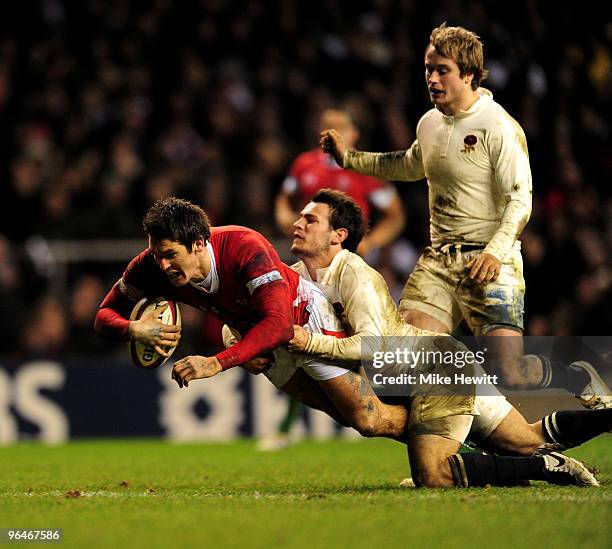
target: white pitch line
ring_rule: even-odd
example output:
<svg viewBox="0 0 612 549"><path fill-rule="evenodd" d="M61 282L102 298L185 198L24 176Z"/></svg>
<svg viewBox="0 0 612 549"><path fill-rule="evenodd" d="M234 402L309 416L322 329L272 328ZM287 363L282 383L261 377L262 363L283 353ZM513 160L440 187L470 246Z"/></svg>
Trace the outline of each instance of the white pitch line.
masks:
<svg viewBox="0 0 612 549"><path fill-rule="evenodd" d="M131 490L121 491L102 490L90 491L80 491L79 497L65 495L72 491L55 490L46 492L7 492L0 494L0 500L4 497L64 497L68 499L91 498L123 498L127 499L147 497L151 498L176 499L197 499L208 498L231 499L275 499L298 500L317 498L323 495L326 500L333 501L350 494L349 493L337 494L332 493L328 494L303 492L299 494L263 494L259 492L236 494L202 493L197 492L189 494L170 494L159 491L151 492L147 490L135 492ZM488 502L492 501L503 502L523 502L523 495L528 497L530 502L606 503L612 502L612 494L598 494L596 489L590 489L576 488L576 493L560 494L552 494L540 493L527 487L521 494L496 494L494 490L481 493L470 491L462 494L458 491L450 493L434 491L430 492L411 489L407 489L407 496L411 499L440 501L452 499L469 497L473 502ZM395 492L391 495L403 497L400 493ZM582 490L588 490L587 494L578 493ZM371 495L377 495L374 491ZM358 497L362 493L354 495ZM383 495L378 496L383 499Z"/></svg>

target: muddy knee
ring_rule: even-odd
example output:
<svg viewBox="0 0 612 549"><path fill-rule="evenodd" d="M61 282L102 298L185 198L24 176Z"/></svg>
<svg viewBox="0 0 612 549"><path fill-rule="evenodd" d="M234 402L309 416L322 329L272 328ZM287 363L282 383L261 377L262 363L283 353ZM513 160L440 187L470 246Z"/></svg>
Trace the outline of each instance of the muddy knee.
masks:
<svg viewBox="0 0 612 549"><path fill-rule="evenodd" d="M370 438L378 436L383 432L379 419L379 415L370 410L360 410L353 415L350 422L353 428L357 430L362 436Z"/></svg>
<svg viewBox="0 0 612 549"><path fill-rule="evenodd" d="M426 465L428 466L419 467L412 471L412 477L417 487L432 488L442 488L455 486L450 467L446 458L443 462L439 462Z"/></svg>

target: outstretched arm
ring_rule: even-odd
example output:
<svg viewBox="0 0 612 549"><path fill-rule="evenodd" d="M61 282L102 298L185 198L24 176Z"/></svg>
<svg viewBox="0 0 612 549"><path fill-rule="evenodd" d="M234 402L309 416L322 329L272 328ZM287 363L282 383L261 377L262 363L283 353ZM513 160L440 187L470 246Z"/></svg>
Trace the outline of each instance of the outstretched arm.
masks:
<svg viewBox="0 0 612 549"><path fill-rule="evenodd" d="M340 134L336 130L328 129L321 132L320 145L323 151L332 155L340 166L364 174L386 179L400 181L416 181L425 177L420 148L416 139L408 150L385 153L377 153L349 150Z"/></svg>

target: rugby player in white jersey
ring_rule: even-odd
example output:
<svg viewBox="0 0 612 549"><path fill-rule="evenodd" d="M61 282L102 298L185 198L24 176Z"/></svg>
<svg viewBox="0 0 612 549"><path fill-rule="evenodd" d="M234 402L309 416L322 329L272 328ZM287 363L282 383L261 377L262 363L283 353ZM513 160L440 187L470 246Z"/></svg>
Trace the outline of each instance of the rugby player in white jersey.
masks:
<svg viewBox="0 0 612 549"><path fill-rule="evenodd" d="M544 456L531 456L554 444L560 449L578 445L612 427L612 410L588 410L556 412L530 425L498 390L489 388L486 396L470 394L445 394L437 388L428 388L412 397L407 434L407 441L412 473L417 485L434 487L500 485L519 480L540 480L559 481L558 468L562 468L564 479L572 484L580 476L578 483L596 484L594 477L579 463L558 453ZM403 338L414 341L416 346L433 345L439 347L442 339L446 348L460 351L464 346L452 337L422 330L406 324L398 312L382 276L354 253L365 230L360 208L343 192L326 189L319 192L302 211L295 227L292 252L303 260L292 267L305 279L314 282L329 298L341 320L348 337L340 339L321 334L309 333L297 325L290 349L347 365L360 363L364 352L363 337ZM531 457L514 457L456 453L468 435L503 453L513 453Z"/></svg>
<svg viewBox="0 0 612 549"><path fill-rule="evenodd" d="M444 24L432 31L424 56L425 78L433 108L422 117L417 126L417 138L408 150L386 153L372 153L349 150L340 133L332 129L322 131L320 144L323 150L332 154L340 166L360 173L390 180L414 181L428 179L431 245L424 252L407 282L398 309L408 323L417 327L442 333L451 333L463 318L476 336L487 336L486 346L490 352L489 373L498 375L508 389L562 388L573 394L584 407L595 409L612 407L611 391L592 363L572 358L563 361L542 355L524 355L522 338L525 284L519 237L530 217L532 197L532 182L526 138L521 126L494 100L490 91L479 86L489 73L484 67L483 44L475 33L460 27L450 27Z"/></svg>

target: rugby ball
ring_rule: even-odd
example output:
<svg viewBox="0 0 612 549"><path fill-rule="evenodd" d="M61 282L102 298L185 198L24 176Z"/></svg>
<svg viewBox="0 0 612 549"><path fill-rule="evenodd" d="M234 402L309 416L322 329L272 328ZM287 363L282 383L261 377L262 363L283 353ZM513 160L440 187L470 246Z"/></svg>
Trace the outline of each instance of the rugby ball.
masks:
<svg viewBox="0 0 612 549"><path fill-rule="evenodd" d="M181 317L178 305L173 301L168 300L163 297L153 299L145 297L136 304L130 316L131 321L139 320L142 315L167 303L168 307L159 314L158 319L164 324L181 326ZM146 345L131 339L128 343L129 352L133 362L140 368L149 369L153 369L165 363L176 349L176 347L171 347L169 357L164 357L159 354L152 345Z"/></svg>

